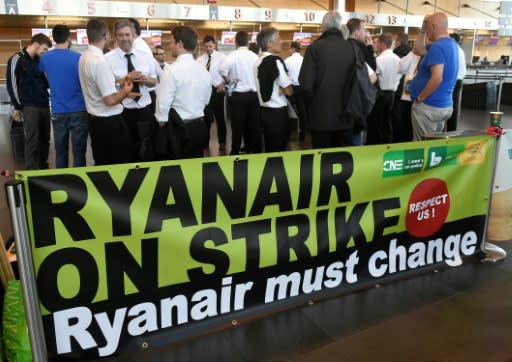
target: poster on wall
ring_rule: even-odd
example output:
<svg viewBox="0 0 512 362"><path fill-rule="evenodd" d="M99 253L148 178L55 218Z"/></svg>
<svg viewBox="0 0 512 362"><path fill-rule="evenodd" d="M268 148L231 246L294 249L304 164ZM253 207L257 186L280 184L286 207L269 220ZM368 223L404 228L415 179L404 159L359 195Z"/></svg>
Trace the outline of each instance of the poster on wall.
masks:
<svg viewBox="0 0 512 362"><path fill-rule="evenodd" d="M298 42L302 45L300 46L308 46L311 44L312 40L312 33L310 32L295 32L293 35L293 41Z"/></svg>
<svg viewBox="0 0 512 362"><path fill-rule="evenodd" d="M482 36L475 36L474 41L474 45L477 46L482 46L484 43L485 38Z"/></svg>
<svg viewBox="0 0 512 362"><path fill-rule="evenodd" d="M222 31L221 38L221 44L224 45L235 45L235 40L236 32L234 31Z"/></svg>
<svg viewBox="0 0 512 362"><path fill-rule="evenodd" d="M77 37L76 44L79 45L88 45L88 39L86 31L86 29L76 29L76 39Z"/></svg>
<svg viewBox="0 0 512 362"><path fill-rule="evenodd" d="M141 33L141 37L150 41L151 45L155 46L163 44L162 43L162 30L142 30Z"/></svg>
<svg viewBox="0 0 512 362"><path fill-rule="evenodd" d="M52 29L48 28L32 28L31 31L32 36L36 35L34 34L42 33L49 37L51 39L52 43L52 44L56 44L53 40L52 33Z"/></svg>
<svg viewBox="0 0 512 362"><path fill-rule="evenodd" d="M496 36L490 36L488 39L487 45L490 46L496 46L498 42L499 38Z"/></svg>

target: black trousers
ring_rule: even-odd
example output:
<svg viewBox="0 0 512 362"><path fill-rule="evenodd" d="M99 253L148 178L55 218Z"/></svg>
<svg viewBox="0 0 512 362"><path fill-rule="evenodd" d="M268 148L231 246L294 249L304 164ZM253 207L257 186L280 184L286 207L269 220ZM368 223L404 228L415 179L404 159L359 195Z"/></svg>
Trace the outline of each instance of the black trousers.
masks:
<svg viewBox="0 0 512 362"><path fill-rule="evenodd" d="M134 158L134 149L130 134L121 114L107 117L99 117L89 114L89 132L91 139L91 147L96 165L103 165L125 163L132 162Z"/></svg>
<svg viewBox="0 0 512 362"><path fill-rule="evenodd" d="M265 152L276 152L285 151L289 138L289 119L287 107L276 108L260 107L260 114L261 120L263 127L263 132L265 148Z"/></svg>
<svg viewBox="0 0 512 362"><path fill-rule="evenodd" d="M168 145L168 159L175 159L199 158L204 156L204 148L207 147L209 139L207 123L203 118L178 122L170 118L166 126Z"/></svg>
<svg viewBox="0 0 512 362"><path fill-rule="evenodd" d="M309 124L307 114L306 104L303 89L299 86L295 86L294 84L293 89L294 90L293 99L299 122L300 136L301 139L304 139L305 134L309 131Z"/></svg>
<svg viewBox="0 0 512 362"><path fill-rule="evenodd" d="M214 121L217 125L217 133L218 140L220 144L225 144L226 140L226 124L224 110L224 102L225 92L217 92L216 88L212 86L212 92L209 104L205 107L205 120L209 130Z"/></svg>
<svg viewBox="0 0 512 362"><path fill-rule="evenodd" d="M463 80L457 80L452 94L453 106L453 111L451 117L447 120L446 125L446 131L456 131L457 129L458 120L460 112L460 101L462 93L462 86Z"/></svg>
<svg viewBox="0 0 512 362"><path fill-rule="evenodd" d="M410 101L400 100L400 105L401 115L400 122L397 126L397 129L395 129L395 123L393 126L393 131L394 137L393 142L409 142L413 140L412 127L411 114L412 102Z"/></svg>
<svg viewBox="0 0 512 362"><path fill-rule="evenodd" d="M328 131L317 131L311 130L311 134L312 148L316 149L323 148L340 147L353 145L353 129L346 129L348 130Z"/></svg>
<svg viewBox="0 0 512 362"><path fill-rule="evenodd" d="M123 111L123 119L129 131L131 141L135 150L133 162L141 160L140 151L143 141L150 137L156 125L151 104L143 108L137 109L129 109L125 108Z"/></svg>
<svg viewBox="0 0 512 362"><path fill-rule="evenodd" d="M394 91L382 90L384 91L380 91L375 103L374 107L368 119L367 139L366 144L382 144L391 143L393 140L393 135L391 115L393 106L394 96Z"/></svg>
<svg viewBox="0 0 512 362"><path fill-rule="evenodd" d="M232 144L231 155L238 155L240 151L242 137L244 137L246 149L248 153L260 153L262 150L262 134L259 110L260 107L256 92L233 92L229 100L231 111Z"/></svg>
<svg viewBox="0 0 512 362"><path fill-rule="evenodd" d="M391 115L392 120L393 142L400 142L401 137L400 130L402 126L403 121L402 120L402 115L403 113L401 107L402 105L401 98L403 91L403 85L405 76L402 76L398 84L397 90L395 91L392 112L392 117ZM409 118L410 120L410 115Z"/></svg>

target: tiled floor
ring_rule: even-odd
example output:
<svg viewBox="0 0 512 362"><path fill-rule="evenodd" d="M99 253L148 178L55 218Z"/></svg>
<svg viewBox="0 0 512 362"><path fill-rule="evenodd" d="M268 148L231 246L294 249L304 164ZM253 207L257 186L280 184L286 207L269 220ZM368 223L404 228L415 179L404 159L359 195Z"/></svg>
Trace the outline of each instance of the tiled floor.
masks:
<svg viewBox="0 0 512 362"><path fill-rule="evenodd" d="M188 339L165 347L118 357L114 361L176 361L180 362L213 361L388 361L392 362L431 361L512 361L512 344L510 340L512 333L512 256L501 262L489 264L483 264L476 261L460 267L426 273L412 278L384 284L368 290L329 299L247 321L197 337ZM7 121L0 117L0 169L15 169L21 166L11 160ZM488 122L487 112L463 110L461 118L461 129L484 129ZM0 194L0 230L5 236L12 234L3 190ZM505 128L512 129L512 107L504 107L505 116L503 124ZM512 241L498 244L512 254ZM217 149L216 144L212 143L212 150ZM296 142L292 147L300 147Z"/></svg>

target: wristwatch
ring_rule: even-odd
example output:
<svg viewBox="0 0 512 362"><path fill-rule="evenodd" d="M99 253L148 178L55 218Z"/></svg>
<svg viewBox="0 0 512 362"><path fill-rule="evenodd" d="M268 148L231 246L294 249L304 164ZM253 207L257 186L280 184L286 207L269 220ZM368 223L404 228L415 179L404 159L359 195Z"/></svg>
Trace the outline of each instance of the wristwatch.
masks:
<svg viewBox="0 0 512 362"><path fill-rule="evenodd" d="M420 99L418 95L415 99L415 102L420 103L422 103L424 101Z"/></svg>

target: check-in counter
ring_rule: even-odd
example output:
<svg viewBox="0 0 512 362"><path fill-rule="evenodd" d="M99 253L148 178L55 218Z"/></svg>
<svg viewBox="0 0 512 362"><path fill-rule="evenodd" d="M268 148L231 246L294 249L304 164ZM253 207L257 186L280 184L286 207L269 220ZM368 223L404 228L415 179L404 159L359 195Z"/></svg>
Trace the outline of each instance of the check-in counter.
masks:
<svg viewBox="0 0 512 362"><path fill-rule="evenodd" d="M467 68L467 74L464 82L462 96L462 107L470 109L480 109L493 110L497 109L497 104L498 100L503 104L512 105L512 66L505 65L483 64L481 65L469 65ZM502 89L501 94L498 90L501 83Z"/></svg>

